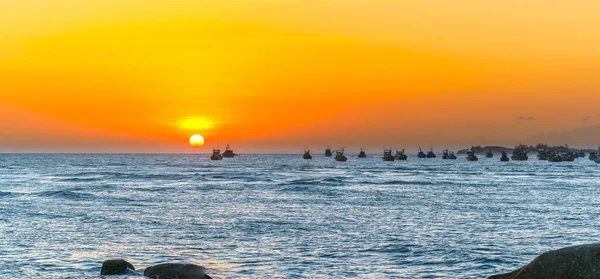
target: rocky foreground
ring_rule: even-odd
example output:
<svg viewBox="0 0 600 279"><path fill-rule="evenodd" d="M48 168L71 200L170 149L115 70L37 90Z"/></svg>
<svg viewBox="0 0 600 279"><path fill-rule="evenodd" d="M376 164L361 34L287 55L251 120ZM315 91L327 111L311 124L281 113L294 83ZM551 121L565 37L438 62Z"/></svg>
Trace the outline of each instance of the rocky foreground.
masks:
<svg viewBox="0 0 600 279"><path fill-rule="evenodd" d="M526 265L509 273L490 276L488 279L561 279L565 278L574 279L595 279L600 278L600 243L592 244L573 246L547 252L542 254ZM156 279L212 279L210 276L206 275L203 267L191 264L167 263L148 267L144 271L144 276ZM108 260L103 263L101 271L101 275L120 275L135 271L134 265L120 258L115 260Z"/></svg>
<svg viewBox="0 0 600 279"><path fill-rule="evenodd" d="M212 279L211 277L205 274L205 269L201 266L190 264L168 263L147 267L144 271L144 276L155 279ZM135 271L134 265L122 259L115 259L113 260L108 260L103 263L101 271L101 275L123 275Z"/></svg>
<svg viewBox="0 0 600 279"><path fill-rule="evenodd" d="M568 247L543 253L528 264L514 271L504 274L490 276L488 279L561 279L565 278L574 279L593 279L600 278L600 243L591 244Z"/></svg>

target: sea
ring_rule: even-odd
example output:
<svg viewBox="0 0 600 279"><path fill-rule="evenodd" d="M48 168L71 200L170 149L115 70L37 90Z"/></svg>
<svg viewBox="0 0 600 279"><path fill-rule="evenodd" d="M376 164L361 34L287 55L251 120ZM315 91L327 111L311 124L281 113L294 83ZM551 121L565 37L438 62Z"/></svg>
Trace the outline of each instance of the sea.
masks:
<svg viewBox="0 0 600 279"><path fill-rule="evenodd" d="M500 162L498 154L490 160L481 155L478 162L470 162L462 155L456 160L418 159L413 155L406 161L383 162L379 153L362 159L351 153L347 162L338 162L321 154L313 154L313 160L303 160L301 155L274 155L244 154L214 162L205 154L0 154L0 278L143 278L144 267L161 263L176 262L202 265L213 278L481 278L511 271L527 263L541 253L566 246L598 242L600 238L600 165L583 157L573 162L552 163L539 160ZM102 261L115 258L127 259L138 270L128 275L100 277Z"/></svg>

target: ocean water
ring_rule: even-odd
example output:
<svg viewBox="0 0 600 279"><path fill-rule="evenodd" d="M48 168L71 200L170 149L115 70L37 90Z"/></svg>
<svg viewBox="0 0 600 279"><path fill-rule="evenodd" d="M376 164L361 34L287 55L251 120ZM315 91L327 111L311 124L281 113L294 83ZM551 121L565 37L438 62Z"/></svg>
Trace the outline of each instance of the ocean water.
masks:
<svg viewBox="0 0 600 279"><path fill-rule="evenodd" d="M551 163L534 160L523 162L499 162L499 157L470 162L463 157L453 160L411 158L407 161L383 162L378 154L360 160L353 154L345 164L315 153L313 160L303 160L300 155L245 155L220 161L210 161L207 155L76 155L61 154L26 155L0 154L0 278L99 278L101 263L106 259L125 258L140 270L147 266L167 262L187 262L202 265L213 278L479 278L510 271L525 264L544 251L566 246L600 241L600 165L585 159L570 163ZM142 271L131 275L104 278L142 278Z"/></svg>

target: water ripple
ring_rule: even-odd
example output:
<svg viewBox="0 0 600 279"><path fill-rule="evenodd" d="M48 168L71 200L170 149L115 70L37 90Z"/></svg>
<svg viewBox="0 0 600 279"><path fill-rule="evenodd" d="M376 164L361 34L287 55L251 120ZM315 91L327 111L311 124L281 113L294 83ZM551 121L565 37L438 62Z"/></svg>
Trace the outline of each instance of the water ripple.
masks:
<svg viewBox="0 0 600 279"><path fill-rule="evenodd" d="M526 263L541 252L554 248L597 241L600 235L595 225L600 212L599 165L582 158L570 164L550 164L538 161L500 163L496 160L483 159L477 162L409 159L401 162L382 162L378 155L362 160L352 157L344 164L318 155L308 162L295 155L245 155L235 159L213 162L203 155L68 155L36 154L22 155L2 154L0 159L0 261L12 264L0 266L0 278L99 278L101 261L110 258L126 258L140 269L138 273L116 278L142 278L143 267L169 261L188 262L206 266L213 278L268 278L482 278L491 274L507 272Z"/></svg>

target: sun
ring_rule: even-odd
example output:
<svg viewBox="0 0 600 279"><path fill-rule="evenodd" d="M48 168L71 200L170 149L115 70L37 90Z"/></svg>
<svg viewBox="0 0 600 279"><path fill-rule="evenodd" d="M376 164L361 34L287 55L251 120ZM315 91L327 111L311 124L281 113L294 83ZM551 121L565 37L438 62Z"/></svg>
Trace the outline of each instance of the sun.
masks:
<svg viewBox="0 0 600 279"><path fill-rule="evenodd" d="M201 135L196 134L192 136L191 136L189 140L189 142L190 146L195 147L199 147L203 146L205 142L204 139Z"/></svg>

